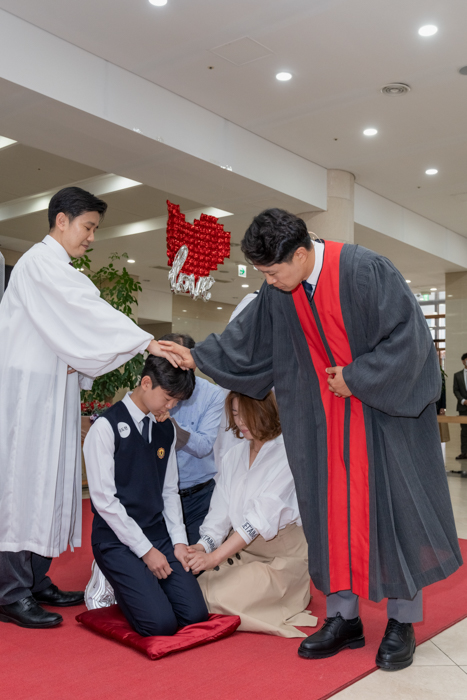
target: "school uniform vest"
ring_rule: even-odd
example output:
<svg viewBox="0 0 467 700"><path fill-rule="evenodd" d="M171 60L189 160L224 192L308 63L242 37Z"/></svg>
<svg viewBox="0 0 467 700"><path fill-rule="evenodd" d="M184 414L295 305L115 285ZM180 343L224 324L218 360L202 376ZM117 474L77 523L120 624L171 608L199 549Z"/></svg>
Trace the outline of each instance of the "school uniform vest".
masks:
<svg viewBox="0 0 467 700"><path fill-rule="evenodd" d="M174 426L170 420L160 423L152 423L152 436L150 444L141 435L124 403L119 401L103 414L110 424L115 435L115 475L116 495L130 516L141 528L146 536L151 540L167 536L167 530L162 514L164 507L162 493L169 456L174 437ZM119 542L118 537L96 510L91 502L94 515L92 530L92 545L107 542Z"/></svg>

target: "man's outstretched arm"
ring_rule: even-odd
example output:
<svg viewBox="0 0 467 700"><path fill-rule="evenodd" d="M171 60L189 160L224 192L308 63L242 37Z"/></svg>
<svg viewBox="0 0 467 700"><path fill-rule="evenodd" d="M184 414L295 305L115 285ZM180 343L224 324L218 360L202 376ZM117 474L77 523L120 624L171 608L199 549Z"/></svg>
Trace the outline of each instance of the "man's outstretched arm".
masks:
<svg viewBox="0 0 467 700"><path fill-rule="evenodd" d="M237 317L228 324L221 335L211 334L204 341L197 343L191 352L185 348L164 343L163 347L171 352L182 355L184 368L198 368L222 387L239 392L258 399L264 398L273 385L273 350L275 343L272 316L270 308L270 297L277 291L268 289L264 284L255 301L247 306Z"/></svg>

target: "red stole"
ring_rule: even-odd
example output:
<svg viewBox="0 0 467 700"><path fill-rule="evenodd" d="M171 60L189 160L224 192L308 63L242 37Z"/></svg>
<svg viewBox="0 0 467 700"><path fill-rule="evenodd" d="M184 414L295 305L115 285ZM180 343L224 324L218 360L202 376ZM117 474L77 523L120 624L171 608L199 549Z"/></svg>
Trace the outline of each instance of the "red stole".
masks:
<svg viewBox="0 0 467 700"><path fill-rule="evenodd" d="M331 592L350 589L358 595L369 598L369 493L367 445L362 403L356 398L337 398L329 391L325 369L333 366L325 347L304 289L301 284L292 292L297 313L308 344L313 364L319 380L320 390L326 421L325 425L318 425L318 430L326 430L328 461L328 491L327 496L330 587ZM339 278L340 256L343 243L326 242L322 269L313 299L323 332L336 366L346 366L352 362L352 354L343 319L340 299ZM346 404L350 403L346 417Z"/></svg>

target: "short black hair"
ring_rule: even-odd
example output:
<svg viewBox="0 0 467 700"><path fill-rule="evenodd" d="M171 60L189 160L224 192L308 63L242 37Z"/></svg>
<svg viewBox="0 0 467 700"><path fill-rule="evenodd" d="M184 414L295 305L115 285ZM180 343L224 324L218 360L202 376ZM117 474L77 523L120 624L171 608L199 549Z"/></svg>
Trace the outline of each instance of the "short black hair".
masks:
<svg viewBox="0 0 467 700"><path fill-rule="evenodd" d="M194 390L195 384L195 377L193 369L185 370L178 367L174 367L167 359L149 354L147 358L141 374L141 379L146 376L150 377L153 389L159 386L173 398L180 400L186 400L190 398Z"/></svg>
<svg viewBox="0 0 467 700"><path fill-rule="evenodd" d="M101 220L107 209L107 203L81 188L77 187L67 187L54 194L49 203L48 212L48 218L50 230L54 228L56 224L56 218L59 213L64 213L71 221L82 214L88 212L95 211L99 213Z"/></svg>
<svg viewBox="0 0 467 700"><path fill-rule="evenodd" d="M464 353L461 358L461 361L465 361L463 360L467 359L467 353Z"/></svg>
<svg viewBox="0 0 467 700"><path fill-rule="evenodd" d="M301 247L311 250L313 245L305 223L301 218L282 209L273 208L264 211L254 218L241 243L241 249L249 263L270 266L277 263L290 262L296 250Z"/></svg>
<svg viewBox="0 0 467 700"><path fill-rule="evenodd" d="M192 349L195 347L195 342L193 338L188 334L174 333L167 333L158 340L170 341L178 344L187 348Z"/></svg>

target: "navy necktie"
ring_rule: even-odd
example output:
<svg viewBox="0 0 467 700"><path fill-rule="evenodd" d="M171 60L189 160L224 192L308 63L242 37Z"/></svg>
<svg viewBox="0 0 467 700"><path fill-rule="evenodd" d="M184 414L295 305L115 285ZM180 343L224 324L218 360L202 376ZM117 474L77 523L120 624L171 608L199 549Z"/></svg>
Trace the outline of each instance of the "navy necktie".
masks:
<svg viewBox="0 0 467 700"><path fill-rule="evenodd" d="M149 443L149 428L150 420L149 416L146 416L143 420L142 436L145 441Z"/></svg>
<svg viewBox="0 0 467 700"><path fill-rule="evenodd" d="M302 284L307 297L310 304L311 304L313 298L314 288L308 281L303 281Z"/></svg>

